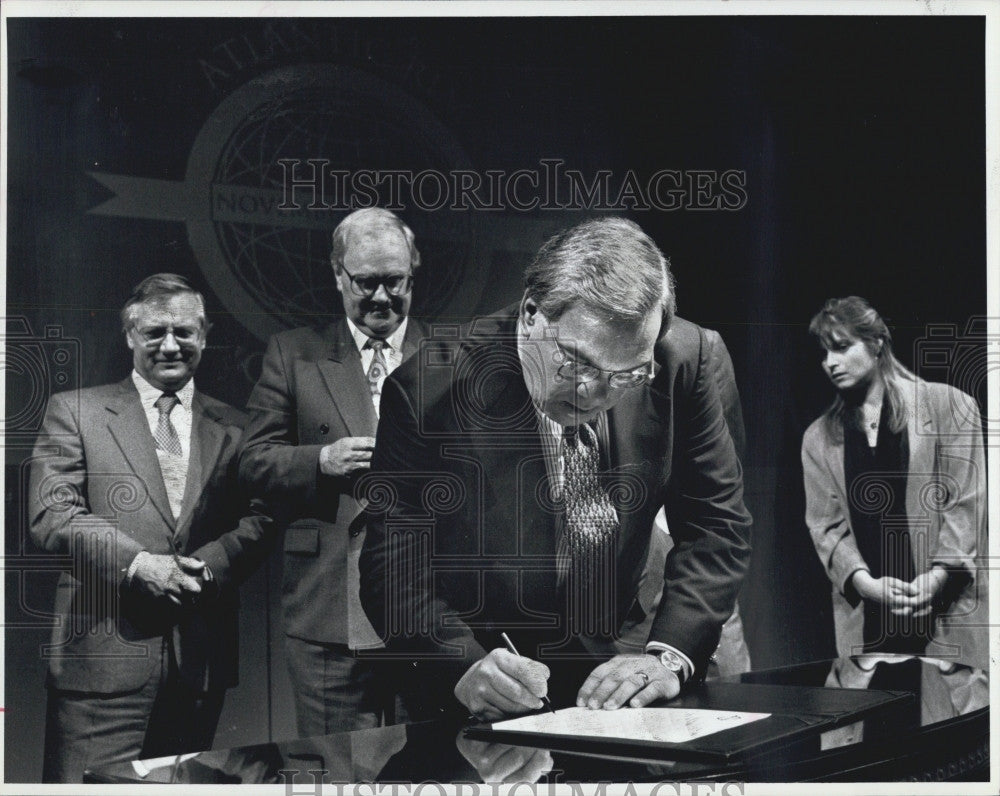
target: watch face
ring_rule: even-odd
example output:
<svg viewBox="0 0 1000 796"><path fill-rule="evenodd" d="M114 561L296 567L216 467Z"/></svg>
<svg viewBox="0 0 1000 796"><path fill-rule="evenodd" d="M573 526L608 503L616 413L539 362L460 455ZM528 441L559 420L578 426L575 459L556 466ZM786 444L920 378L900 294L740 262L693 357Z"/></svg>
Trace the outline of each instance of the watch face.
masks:
<svg viewBox="0 0 1000 796"><path fill-rule="evenodd" d="M683 664L680 658L676 654L669 651L663 651L660 655L660 659L662 664L672 671L679 672L683 670Z"/></svg>

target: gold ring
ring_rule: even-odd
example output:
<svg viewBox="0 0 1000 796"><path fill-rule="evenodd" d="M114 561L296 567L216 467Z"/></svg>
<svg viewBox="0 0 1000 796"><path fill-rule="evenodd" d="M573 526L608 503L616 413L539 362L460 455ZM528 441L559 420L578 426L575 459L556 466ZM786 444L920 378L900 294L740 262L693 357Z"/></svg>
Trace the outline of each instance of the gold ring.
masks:
<svg viewBox="0 0 1000 796"><path fill-rule="evenodd" d="M636 672L642 679L644 688L649 684L649 676L643 671Z"/></svg>

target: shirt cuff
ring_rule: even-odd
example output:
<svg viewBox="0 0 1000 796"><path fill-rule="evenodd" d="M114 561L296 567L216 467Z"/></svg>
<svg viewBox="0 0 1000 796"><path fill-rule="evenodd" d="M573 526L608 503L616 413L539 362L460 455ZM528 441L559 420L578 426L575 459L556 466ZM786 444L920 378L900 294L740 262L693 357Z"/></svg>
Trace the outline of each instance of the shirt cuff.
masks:
<svg viewBox="0 0 1000 796"><path fill-rule="evenodd" d="M676 648L663 642L649 641L645 647L645 653L669 651L675 654L681 659L684 669L684 678L682 684L691 679L695 670L693 663L687 655Z"/></svg>

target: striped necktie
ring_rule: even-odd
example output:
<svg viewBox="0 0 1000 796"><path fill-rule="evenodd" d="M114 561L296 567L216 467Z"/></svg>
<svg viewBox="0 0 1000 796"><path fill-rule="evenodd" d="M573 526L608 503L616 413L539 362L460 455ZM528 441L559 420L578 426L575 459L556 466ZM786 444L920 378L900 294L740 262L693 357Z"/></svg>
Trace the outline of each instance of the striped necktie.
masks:
<svg viewBox="0 0 1000 796"><path fill-rule="evenodd" d="M159 413L158 424L154 436L157 448L178 457L183 455L181 443L177 431L170 419L170 414L179 401L178 397L173 393L165 392L153 403Z"/></svg>

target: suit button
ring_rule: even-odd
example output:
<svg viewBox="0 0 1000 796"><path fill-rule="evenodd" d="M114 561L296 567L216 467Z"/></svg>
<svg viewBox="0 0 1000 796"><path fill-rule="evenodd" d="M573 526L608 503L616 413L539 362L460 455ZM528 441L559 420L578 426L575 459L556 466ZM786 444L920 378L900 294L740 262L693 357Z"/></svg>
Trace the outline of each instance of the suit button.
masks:
<svg viewBox="0 0 1000 796"><path fill-rule="evenodd" d="M330 429L328 424L324 423L320 425L319 429L320 433L324 435L328 433Z"/></svg>

